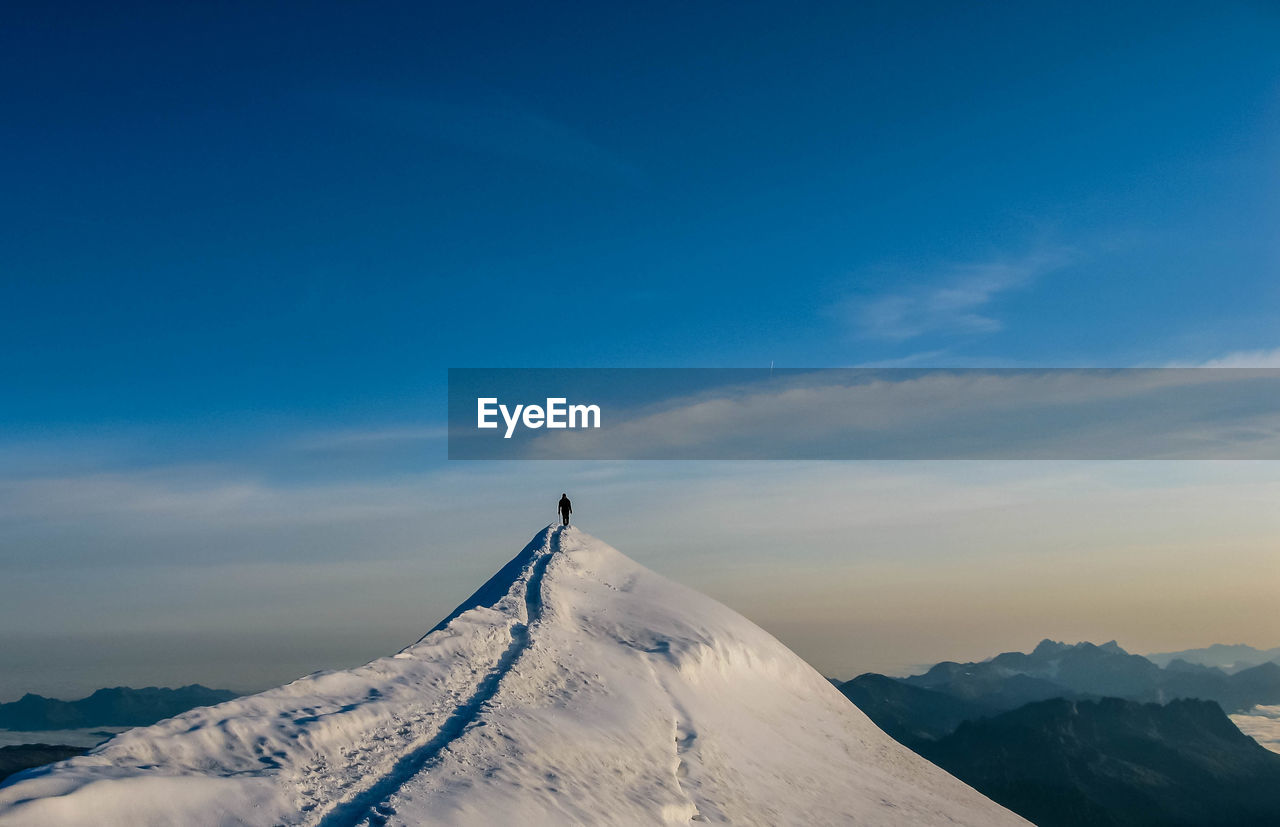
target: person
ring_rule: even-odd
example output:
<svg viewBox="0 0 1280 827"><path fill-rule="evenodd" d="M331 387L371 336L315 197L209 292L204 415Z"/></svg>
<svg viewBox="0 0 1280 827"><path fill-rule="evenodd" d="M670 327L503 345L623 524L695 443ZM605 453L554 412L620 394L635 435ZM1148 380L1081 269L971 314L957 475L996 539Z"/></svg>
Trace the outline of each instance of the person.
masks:
<svg viewBox="0 0 1280 827"><path fill-rule="evenodd" d="M563 492L558 504L558 509L562 519L562 525L568 526L570 517L572 510L571 502L565 493Z"/></svg>

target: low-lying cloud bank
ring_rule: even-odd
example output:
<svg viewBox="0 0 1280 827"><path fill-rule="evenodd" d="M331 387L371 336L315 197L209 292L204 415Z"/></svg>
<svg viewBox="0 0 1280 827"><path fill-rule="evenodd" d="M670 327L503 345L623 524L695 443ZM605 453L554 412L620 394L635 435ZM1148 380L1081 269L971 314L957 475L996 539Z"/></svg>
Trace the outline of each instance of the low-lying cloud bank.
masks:
<svg viewBox="0 0 1280 827"><path fill-rule="evenodd" d="M1280 753L1280 706L1257 706L1248 714L1237 714L1230 716L1243 733L1252 737L1269 750Z"/></svg>

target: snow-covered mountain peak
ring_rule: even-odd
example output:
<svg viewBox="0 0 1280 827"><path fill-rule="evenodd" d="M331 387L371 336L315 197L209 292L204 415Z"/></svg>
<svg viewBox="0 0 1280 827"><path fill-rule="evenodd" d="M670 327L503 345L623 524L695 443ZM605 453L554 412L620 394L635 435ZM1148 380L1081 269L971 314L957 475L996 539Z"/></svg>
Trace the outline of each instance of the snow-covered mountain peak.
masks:
<svg viewBox="0 0 1280 827"><path fill-rule="evenodd" d="M733 821L740 824L998 825L1027 823L886 737L824 678L767 633L723 605L661 577L576 529L548 527L449 617L412 647L354 670L314 674L282 687L123 733L88 755L24 774L0 790L0 825L276 824L333 827L362 824L647 824Z"/></svg>

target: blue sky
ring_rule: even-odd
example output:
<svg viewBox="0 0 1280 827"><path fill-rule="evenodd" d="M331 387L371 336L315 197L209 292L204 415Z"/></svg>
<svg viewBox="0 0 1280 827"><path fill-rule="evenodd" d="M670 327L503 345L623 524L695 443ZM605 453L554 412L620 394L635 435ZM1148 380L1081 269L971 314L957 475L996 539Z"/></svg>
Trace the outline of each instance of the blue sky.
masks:
<svg viewBox="0 0 1280 827"><path fill-rule="evenodd" d="M0 53L11 78L3 128L5 299L0 305L6 423L23 426L224 417L248 412L342 419L431 415L448 365L824 366L919 358L1036 364L1152 364L1276 346L1280 143L1280 15L1268 4L1074 4L829 4L797 8L754 3L643 8L476 6L469 11L411 4L199 7L187 4L75 10L40 3L16 14Z"/></svg>
<svg viewBox="0 0 1280 827"><path fill-rule="evenodd" d="M279 575L279 598L293 578L344 582L326 566L344 548L353 559L407 560L422 527L364 530L382 496L400 516L415 502L470 504L500 481L527 490L592 480L591 467L452 469L442 460L446 367L507 366L1167 365L1239 360L1280 365L1280 311L1280 13L1269 3L956 4L950 3L817 4L163 4L13 6L0 39L0 68L8 79L0 137L0 355L0 552L22 576L26 596L52 595L99 564L159 592L168 587L155 559L178 566L265 556L264 565L306 565L306 554L266 549L323 545L318 569ZM619 495L607 520L651 544L640 548L705 589L717 582L664 552ZM548 509L529 507L484 540L514 554ZM492 560L480 560L411 616L442 614ZM637 482L688 493L708 471L674 468L640 474ZM370 629L357 651L386 646L405 616L336 624ZM326 538L314 522L350 500L372 509ZM31 604L7 623L17 634L58 625ZM97 592L78 594L88 618L129 617ZM241 580L205 594L212 618ZM762 480L752 495L765 500L778 490ZM920 646L918 657L959 655ZM1151 639L1153 649L1195 644Z"/></svg>

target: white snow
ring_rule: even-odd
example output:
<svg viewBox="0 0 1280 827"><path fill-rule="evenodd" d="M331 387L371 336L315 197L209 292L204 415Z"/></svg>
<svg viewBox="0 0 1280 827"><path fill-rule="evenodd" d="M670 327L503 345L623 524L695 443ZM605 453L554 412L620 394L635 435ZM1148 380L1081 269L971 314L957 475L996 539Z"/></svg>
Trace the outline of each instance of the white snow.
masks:
<svg viewBox="0 0 1280 827"><path fill-rule="evenodd" d="M581 531L549 527L442 625L405 651L352 670L314 674L285 686L123 733L85 756L23 774L0 789L0 825L130 825L634 824L737 823L741 824L996 825L1027 823L888 738L819 674L763 630L717 602L656 575Z"/></svg>

